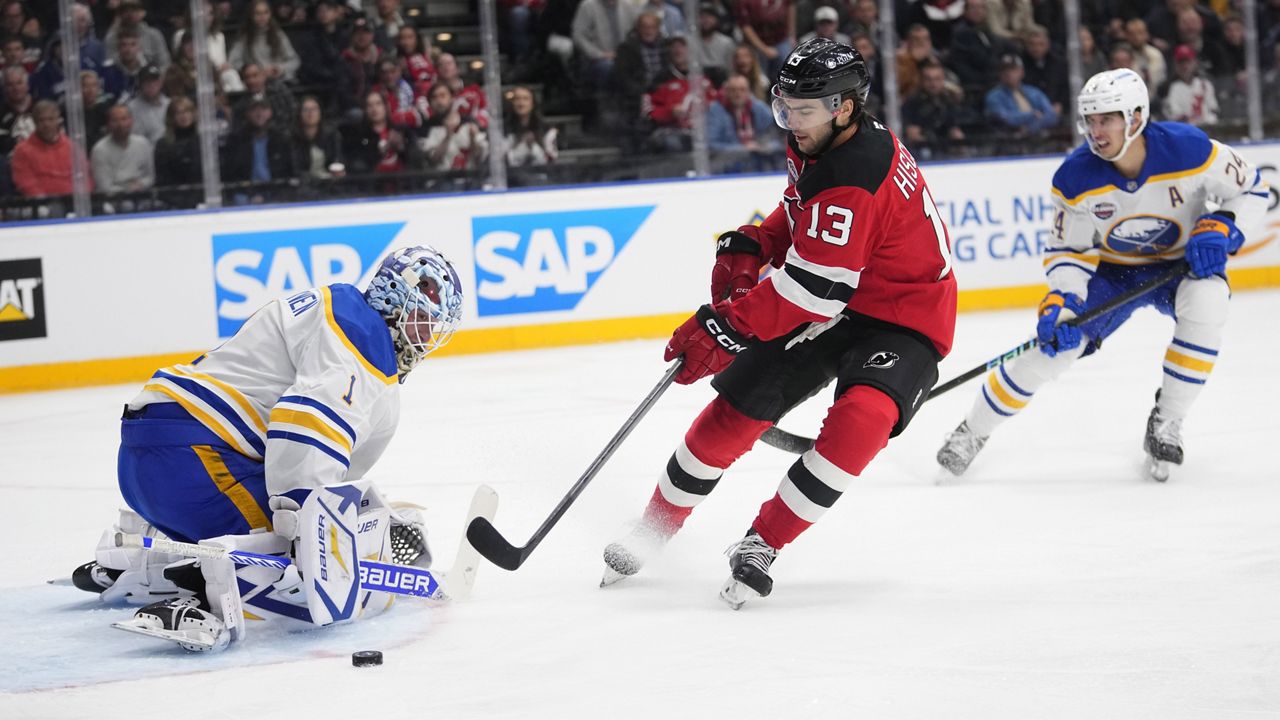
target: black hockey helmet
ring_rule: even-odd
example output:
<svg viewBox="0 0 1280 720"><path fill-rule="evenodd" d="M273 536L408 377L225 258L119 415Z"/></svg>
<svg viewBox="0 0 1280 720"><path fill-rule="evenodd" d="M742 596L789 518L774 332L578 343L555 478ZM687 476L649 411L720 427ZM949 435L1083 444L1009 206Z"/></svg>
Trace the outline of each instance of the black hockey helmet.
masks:
<svg viewBox="0 0 1280 720"><path fill-rule="evenodd" d="M802 99L815 98L824 98L837 95L856 100L859 112L864 107L870 89L871 81L865 60L855 48L826 38L816 37L799 45L787 56L779 73L773 91L775 97L783 96Z"/></svg>

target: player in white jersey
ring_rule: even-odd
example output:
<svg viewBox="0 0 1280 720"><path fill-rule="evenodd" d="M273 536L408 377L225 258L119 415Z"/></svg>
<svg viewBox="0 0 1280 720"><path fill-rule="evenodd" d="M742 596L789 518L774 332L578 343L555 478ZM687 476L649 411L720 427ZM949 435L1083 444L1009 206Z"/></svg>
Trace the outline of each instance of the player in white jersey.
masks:
<svg viewBox="0 0 1280 720"><path fill-rule="evenodd" d="M1230 294L1225 274L1226 261L1245 241L1241 228L1252 229L1266 211L1269 192L1258 171L1237 152L1189 125L1169 122L1149 123L1149 96L1144 82L1133 70L1119 69L1096 74L1083 87L1078 101L1080 127L1088 142L1069 155L1053 177L1054 227L1043 258L1050 290L1040 305L1037 332L1039 352L1026 353L992 370L967 416L947 438L936 458L952 474L962 475L995 428L1025 407L1039 388L1065 371L1076 359L1091 353L1139 307L1149 305L1175 319L1174 333L1163 360L1163 378L1148 420L1144 445L1152 478L1167 480L1169 465L1182 463L1181 424L1209 376L1219 352ZM1185 259L1190 272L1078 328L1061 323L1162 274Z"/></svg>
<svg viewBox="0 0 1280 720"><path fill-rule="evenodd" d="M177 594L182 598L139 610L162 625L184 622L220 633L219 620L232 627L216 597L230 589L236 596L228 600L257 615L281 615L322 625L351 619L385 607L390 598L362 597L358 608L330 611L316 594L319 583L303 582L299 572L246 568L237 580L229 562L196 561L116 547L116 533L162 536L182 542L215 541L227 548L289 555L304 576L310 559L302 556L297 529L317 514L350 504L359 517L354 543L362 558L383 559L395 545L397 556L385 559L425 567L430 561L419 513L392 507L364 477L381 455L397 429L400 385L424 356L448 342L461 318L462 296L459 278L448 260L432 248L419 246L395 251L383 261L365 292L344 283L305 290L262 307L228 341L188 363L161 368L124 409L118 465L119 487L129 508L103 537L96 559L73 572L74 584L110 600L123 598L143 602Z"/></svg>

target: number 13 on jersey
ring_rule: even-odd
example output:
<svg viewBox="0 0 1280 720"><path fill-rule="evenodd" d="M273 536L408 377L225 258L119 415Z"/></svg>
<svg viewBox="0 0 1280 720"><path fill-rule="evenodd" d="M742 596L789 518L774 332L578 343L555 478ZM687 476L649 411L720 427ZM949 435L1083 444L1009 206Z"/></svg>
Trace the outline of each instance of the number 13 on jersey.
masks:
<svg viewBox="0 0 1280 720"><path fill-rule="evenodd" d="M815 202L812 206L809 226L806 230L807 236L839 246L844 246L848 244L854 216L853 211L848 208L833 204L824 204ZM951 272L953 262L946 231L937 207L928 189L924 187L921 198L925 218L929 220L935 233L938 251L943 263L938 279L942 279Z"/></svg>

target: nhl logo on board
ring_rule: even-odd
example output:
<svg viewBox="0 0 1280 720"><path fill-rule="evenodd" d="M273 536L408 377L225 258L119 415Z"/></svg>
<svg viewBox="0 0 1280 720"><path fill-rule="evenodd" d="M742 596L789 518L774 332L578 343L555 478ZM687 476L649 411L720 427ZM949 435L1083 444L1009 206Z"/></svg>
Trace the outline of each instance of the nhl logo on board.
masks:
<svg viewBox="0 0 1280 720"><path fill-rule="evenodd" d="M894 366L900 358L898 354L888 351L878 351L871 355L862 367L865 368L888 369Z"/></svg>
<svg viewBox="0 0 1280 720"><path fill-rule="evenodd" d="M1092 212L1099 220L1106 220L1110 218L1116 213L1117 207L1114 203L1108 202L1102 202L1095 204L1092 208Z"/></svg>

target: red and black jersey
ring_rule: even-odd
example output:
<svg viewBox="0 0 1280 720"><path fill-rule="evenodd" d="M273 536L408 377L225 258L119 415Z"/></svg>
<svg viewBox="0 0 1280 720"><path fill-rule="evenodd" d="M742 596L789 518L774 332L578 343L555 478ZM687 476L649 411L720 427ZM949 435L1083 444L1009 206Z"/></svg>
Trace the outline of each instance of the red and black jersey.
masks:
<svg viewBox="0 0 1280 720"><path fill-rule="evenodd" d="M779 337L807 322L824 322L848 310L910 329L929 339L942 357L948 353L953 342L957 295L948 234L915 159L888 128L868 117L851 139L813 159L798 152L792 139L787 153L790 182L779 205L760 226L764 259L779 270L730 306L725 317L740 331L765 340Z"/></svg>

